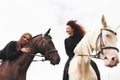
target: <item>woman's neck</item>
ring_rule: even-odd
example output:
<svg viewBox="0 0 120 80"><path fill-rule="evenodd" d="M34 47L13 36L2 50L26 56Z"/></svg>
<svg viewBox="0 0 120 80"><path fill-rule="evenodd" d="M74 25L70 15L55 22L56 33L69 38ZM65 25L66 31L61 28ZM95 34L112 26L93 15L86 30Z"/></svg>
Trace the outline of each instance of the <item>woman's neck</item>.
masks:
<svg viewBox="0 0 120 80"><path fill-rule="evenodd" d="M69 36L74 36L74 33L70 33L72 34L69 34Z"/></svg>

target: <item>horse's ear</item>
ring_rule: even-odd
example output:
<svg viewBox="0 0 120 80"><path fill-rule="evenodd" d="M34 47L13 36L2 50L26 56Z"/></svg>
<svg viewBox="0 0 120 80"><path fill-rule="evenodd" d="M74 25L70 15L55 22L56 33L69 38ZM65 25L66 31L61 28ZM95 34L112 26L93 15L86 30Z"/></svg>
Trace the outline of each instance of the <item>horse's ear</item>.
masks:
<svg viewBox="0 0 120 80"><path fill-rule="evenodd" d="M108 27L107 26L107 25L104 15L102 15L102 17L101 21L104 28Z"/></svg>
<svg viewBox="0 0 120 80"><path fill-rule="evenodd" d="M47 32L44 34L45 36L49 34L51 29L50 27Z"/></svg>

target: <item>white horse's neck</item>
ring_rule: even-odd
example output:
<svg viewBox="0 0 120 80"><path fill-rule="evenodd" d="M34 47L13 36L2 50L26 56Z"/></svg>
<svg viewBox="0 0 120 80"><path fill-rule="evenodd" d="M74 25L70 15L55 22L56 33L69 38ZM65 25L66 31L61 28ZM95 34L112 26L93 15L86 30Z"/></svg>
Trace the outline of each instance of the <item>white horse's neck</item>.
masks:
<svg viewBox="0 0 120 80"><path fill-rule="evenodd" d="M93 50L97 49L96 48L96 42L97 38L100 33L100 30L94 30L96 31L91 31L86 33L86 34L82 39L77 45L74 50L75 56L82 55L88 55L92 54Z"/></svg>
<svg viewBox="0 0 120 80"><path fill-rule="evenodd" d="M70 70L69 75L75 75L75 77L73 79L71 78L69 79L73 80L97 80L97 77L94 70L93 69L90 64L90 60L91 60L89 56L79 56L82 55L88 55L92 54L92 53L96 46L95 45L96 40L99 34L98 35L98 31L93 31L95 32L88 32L78 44L75 48L74 51L75 55L73 59L72 58L70 66L69 70L69 72ZM78 75L79 73L79 76L76 76L76 73ZM72 71L76 71L77 72L72 72ZM95 38L90 38L93 37ZM74 74L71 74L72 73ZM74 79L75 78L77 79Z"/></svg>

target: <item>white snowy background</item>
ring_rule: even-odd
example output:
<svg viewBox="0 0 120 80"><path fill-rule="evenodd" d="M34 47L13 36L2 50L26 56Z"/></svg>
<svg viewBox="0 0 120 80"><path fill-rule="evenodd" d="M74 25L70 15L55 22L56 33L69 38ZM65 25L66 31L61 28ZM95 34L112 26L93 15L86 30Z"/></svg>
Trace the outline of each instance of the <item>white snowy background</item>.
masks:
<svg viewBox="0 0 120 80"><path fill-rule="evenodd" d="M68 36L65 31L67 21L72 20L76 20L88 30L88 31L102 26L101 23L101 16L104 14L106 18L108 25L116 27L120 25L120 0L0 0L0 49L2 49L9 41L14 40L19 40L20 37L23 33L27 32L31 33L34 36L41 33L45 33L50 27L52 29L50 34L53 38L53 43L54 41L55 46L59 53L61 58L61 61L59 65L54 66L49 63L49 61L45 62L32 62L32 63L29 68L27 74L27 80L62 80L63 70L66 61L68 57L67 56L65 52L64 45L64 39ZM119 80L120 78L120 64L113 68L109 68L104 66L104 64L102 60L93 59L97 64L99 68L101 75L102 80ZM36 57L33 59L40 59L42 58ZM120 43L118 43L118 48L120 47ZM120 30L119 29L118 34L119 36L120 32Z"/></svg>

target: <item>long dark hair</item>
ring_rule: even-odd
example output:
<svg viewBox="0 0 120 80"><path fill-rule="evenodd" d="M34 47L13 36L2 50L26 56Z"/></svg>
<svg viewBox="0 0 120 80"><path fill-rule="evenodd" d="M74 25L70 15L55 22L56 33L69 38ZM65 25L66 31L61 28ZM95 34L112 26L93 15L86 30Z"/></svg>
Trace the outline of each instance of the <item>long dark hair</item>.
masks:
<svg viewBox="0 0 120 80"><path fill-rule="evenodd" d="M84 36L86 32L83 26L80 25L76 23L78 21L74 20L69 20L71 21L68 21L66 25L69 25L73 30L74 28L74 36L77 36L75 35L83 37Z"/></svg>

